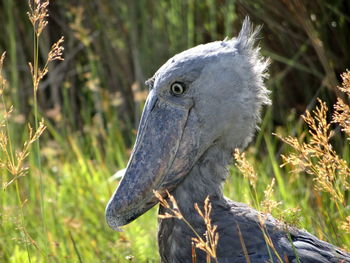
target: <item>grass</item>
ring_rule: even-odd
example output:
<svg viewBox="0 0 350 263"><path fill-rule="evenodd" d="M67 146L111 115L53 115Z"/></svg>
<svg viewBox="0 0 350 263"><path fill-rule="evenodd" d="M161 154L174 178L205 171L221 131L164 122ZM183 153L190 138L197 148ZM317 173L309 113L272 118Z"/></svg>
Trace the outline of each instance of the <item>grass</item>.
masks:
<svg viewBox="0 0 350 263"><path fill-rule="evenodd" d="M42 173L46 176L44 204L47 232L42 234L40 214L40 180L35 169L35 163L29 163L31 180L25 177L20 179L20 183L23 197L28 200L23 207L25 218L25 228L30 236L35 240L47 234L49 256L50 262L85 262L108 261L127 262L126 257L133 256L135 262L158 262L156 242L156 208L152 210L125 228L125 233L116 233L108 229L104 221L104 209L109 197L116 186L118 182L108 182L111 172L104 161L88 157L92 155L84 144L78 136L70 136L66 138L59 137L54 141L49 140L42 145L43 149L42 153L43 161ZM315 234L319 237L344 247L348 244L338 232L334 232L333 218L328 217L332 214L336 216L336 208L329 205L328 198L325 194L316 195L312 182L307 176L300 174L296 179L284 169L277 167L278 171L282 174L282 183L289 186L289 195L286 199L282 198L283 193L277 184L273 198L282 202L283 209L294 208L298 205L300 210L300 226ZM2 254L2 260L6 262L28 262L25 245L27 243L32 262L45 262L45 257L39 249L19 231L21 225L18 213L18 203L12 197L16 196L14 187L1 192L2 208L1 240ZM232 175L225 187L226 194L234 200L254 204L249 181L240 176L233 167ZM257 187L257 194L260 200L264 199L265 186L270 183L271 177L276 171L271 164L278 161L272 155L262 160L256 159L253 154L249 154L250 158L255 159L255 164L258 168L259 183ZM277 153L277 141L272 137L269 147ZM117 154L114 154L114 162L117 163ZM254 152L254 145L247 152ZM108 152L114 152L112 145ZM120 162L120 169L126 163ZM60 144L56 142L62 142L68 139L65 143ZM266 148L266 140L262 147ZM44 244L38 244L39 248Z"/></svg>
<svg viewBox="0 0 350 263"><path fill-rule="evenodd" d="M167 195L165 198L157 191L153 191L161 206L163 206L168 212L163 213L157 216L162 219L167 219L174 218L183 221L187 226L193 232L193 236L191 241L192 251L192 262L196 262L197 255L196 249L202 250L206 255L206 262L210 263L212 258L216 263L218 263L217 254L216 250L218 245L219 235L216 231L218 226L212 225L211 220L211 216L212 206L208 197L204 200L203 204L203 212L199 207L197 203L194 204L194 208L198 214L203 219L203 223L206 227L206 230L202 237L191 224L183 215L174 197L167 191Z"/></svg>
<svg viewBox="0 0 350 263"><path fill-rule="evenodd" d="M5 147L10 153L7 158L4 150L0 152L0 162L16 167L15 148L24 153L18 169L0 167L2 187L14 180L0 192L0 262L159 262L156 240L157 224L157 207L126 227L124 232L116 233L107 227L104 217L105 205L119 182L109 180L114 171L125 167L135 135L136 123L143 105L144 93L137 85L153 72L168 57L178 51L196 44L235 34L244 9L264 25L263 52L274 60L268 85L273 92L274 105L266 113L255 141L246 151L246 158L255 169L256 183L252 186L250 178L243 177L236 166L230 167L231 174L224 187L226 195L233 200L248 203L257 208L269 207L263 200L275 201L272 213L284 220L296 224L322 239L344 248L350 249L350 241L345 232L349 224L349 194L346 190L340 205L332 201L330 194L316 189L313 175L300 171L292 173L292 166L281 167L280 153L288 154L292 149L271 133L277 133L284 137L291 135L301 139L311 139L298 115L306 108L313 108L315 94L330 102L335 98L334 86L322 81L334 71L339 74L349 62L348 36L346 27L350 21L340 0L330 6L320 1L313 9L318 20L303 25L302 19L293 19L293 6L281 6L274 1L267 5L262 1L229 1L217 6L214 0L201 1L191 0L187 5L180 1L162 2L158 5L145 1L133 2L135 9L131 12L128 4L101 0L97 4L81 2L74 9L67 0L50 8L49 26L42 32L41 41L34 32L34 52L31 32L32 24L25 18L28 7L24 1L15 6L7 0L3 4L7 13L0 17L0 25L6 25L5 36L0 37L0 51L8 50L0 75L9 80L5 83L0 77L1 104L0 127L9 143ZM66 38L65 60L47 67L48 75L40 79L41 85L35 83L44 70L50 48L61 35L57 35L57 28L63 31ZM334 136L330 139L340 156L349 163L349 145L333 123ZM23 150L24 143L38 138L42 141L31 149ZM285 8L290 13L282 19L274 11ZM324 42L324 49L313 50L317 38ZM306 104L289 103L302 97ZM298 111L285 109L286 101ZM27 66L27 60L32 60L32 75ZM46 131L38 122L45 117ZM33 131L31 136L26 123L32 123ZM4 112L9 112L13 103L14 107L9 119ZM330 27L327 22L333 20L338 27ZM275 177L274 187L266 190ZM303 12L304 20L311 20ZM302 1L289 1L294 5ZM131 56L134 51L139 56Z"/></svg>

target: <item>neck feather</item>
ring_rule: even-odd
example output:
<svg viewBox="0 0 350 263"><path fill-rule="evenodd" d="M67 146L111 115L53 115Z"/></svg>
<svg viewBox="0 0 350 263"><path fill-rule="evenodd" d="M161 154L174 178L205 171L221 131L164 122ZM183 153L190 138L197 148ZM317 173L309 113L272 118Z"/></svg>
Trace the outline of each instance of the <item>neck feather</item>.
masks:
<svg viewBox="0 0 350 263"><path fill-rule="evenodd" d="M223 199L222 185L228 173L226 166L231 158L231 154L226 153L216 145L214 145L202 156L181 184L174 190L173 194L179 205L183 213L192 212L194 203L202 204L206 197L208 196L212 199L219 200Z"/></svg>
<svg viewBox="0 0 350 263"><path fill-rule="evenodd" d="M226 202L222 192L222 184L228 173L226 166L231 158L231 151L224 152L218 145L213 145L196 164L184 180L172 193L176 200L182 214L195 230L202 236L206 230L203 220L194 209L194 204L197 203L202 210L205 198L209 196L213 209L212 217L219 214L216 209L225 206ZM191 238L195 236L191 229L182 221L174 218L164 219L159 220L159 227L158 238L160 254L163 262L185 262L182 260L190 258L191 252ZM164 214L167 209L160 207L159 213ZM197 253L198 258L206 256L201 252ZM183 244L189 244L185 247Z"/></svg>

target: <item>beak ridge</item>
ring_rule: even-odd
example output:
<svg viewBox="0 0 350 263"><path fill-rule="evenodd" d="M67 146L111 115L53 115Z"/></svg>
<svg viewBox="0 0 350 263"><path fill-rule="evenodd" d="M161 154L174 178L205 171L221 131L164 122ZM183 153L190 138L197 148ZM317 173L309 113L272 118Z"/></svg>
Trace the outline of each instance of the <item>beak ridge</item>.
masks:
<svg viewBox="0 0 350 263"><path fill-rule="evenodd" d="M175 159L186 125L189 113L189 108L182 105L176 105L156 96L151 92L147 100L142 117L133 151L128 164L124 175L118 187L112 196L106 208L106 220L110 227L118 231L120 226L127 224L145 212L156 204L157 200L154 196L152 190L158 190L162 191L162 184Z"/></svg>

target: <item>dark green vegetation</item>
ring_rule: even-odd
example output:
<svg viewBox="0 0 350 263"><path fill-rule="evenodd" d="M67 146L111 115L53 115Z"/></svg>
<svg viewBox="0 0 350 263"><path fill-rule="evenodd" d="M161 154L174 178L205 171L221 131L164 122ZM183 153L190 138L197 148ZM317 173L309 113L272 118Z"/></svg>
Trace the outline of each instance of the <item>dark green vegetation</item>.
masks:
<svg viewBox="0 0 350 263"><path fill-rule="evenodd" d="M313 108L319 96L331 106L339 92L335 88L340 82L340 75L350 64L350 2L345 0L319 1L286 0L282 1L264 0L252 1L218 0L158 1L143 0L115 1L106 0L94 1L51 1L49 8L48 26L41 36L38 58L39 65L45 63L50 46L63 35L65 39L64 60L51 65L48 74L42 81L37 94L38 104L33 100L33 90L28 61L33 61L33 30L27 16L28 6L27 1L0 0L0 55L7 50L3 73L8 82L4 97L7 105L15 105L8 125L14 148L20 147L28 136L26 126L27 121L35 126L35 118L45 117L47 128L40 140L40 155L37 150L39 145L34 146L25 164L29 169L28 173L0 192L0 262L124 262L127 256L134 257L135 262L158 262L156 242L156 208L125 228L124 233L115 233L106 226L104 219L104 208L118 182L109 180L112 173L125 166L131 148L146 92L143 83L168 58L178 52L195 45L236 35L245 15L249 15L254 23L264 25L261 35L262 54L271 57L270 77L266 84L272 92L273 106L266 110L259 133L246 154L255 166L258 176L256 195L248 181L234 167L225 187L226 193L230 198L257 206L264 198L264 189L276 177L275 191L269 198L282 202L275 215L286 209L299 208L298 215L284 213L288 220L298 218L298 224L320 238L345 248L350 248L350 237L340 226L350 214L348 192L344 191L345 201L340 207L331 201L331 194L315 190L313 177L304 173L290 173L291 166L280 168L280 154L291 150L271 133L308 138L306 127L299 117L307 108ZM334 133L331 141L341 157L350 162L349 146L337 125L331 125ZM10 181L13 176L1 167L1 185ZM34 109L38 105L38 114Z"/></svg>

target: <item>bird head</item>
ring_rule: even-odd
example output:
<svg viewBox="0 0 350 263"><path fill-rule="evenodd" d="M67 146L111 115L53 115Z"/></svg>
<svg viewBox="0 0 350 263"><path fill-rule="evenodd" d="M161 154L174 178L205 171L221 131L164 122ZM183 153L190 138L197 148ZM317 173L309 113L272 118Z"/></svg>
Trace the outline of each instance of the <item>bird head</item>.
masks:
<svg viewBox="0 0 350 263"><path fill-rule="evenodd" d="M163 194L176 188L191 170L201 156L214 144L221 146L223 150L232 151L235 147L244 148L251 139L258 123L262 104L269 104L268 92L263 83L268 62L260 56L258 48L254 47L256 38L259 30L254 30L246 17L238 37L229 40L219 41L197 46L176 55L168 60L155 74L151 79L146 82L150 89L149 95L145 104L134 147L124 175L118 187L111 198L106 209L106 217L108 225L115 229L130 222L154 206L157 202L152 190L156 190Z"/></svg>

